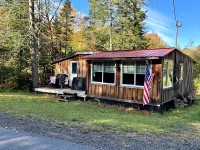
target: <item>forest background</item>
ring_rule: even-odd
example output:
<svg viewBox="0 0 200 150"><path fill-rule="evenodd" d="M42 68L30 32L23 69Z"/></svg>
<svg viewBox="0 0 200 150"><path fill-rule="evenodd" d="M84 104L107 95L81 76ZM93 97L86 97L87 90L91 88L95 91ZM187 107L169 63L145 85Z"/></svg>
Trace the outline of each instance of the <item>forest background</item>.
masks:
<svg viewBox="0 0 200 150"><path fill-rule="evenodd" d="M163 48L170 46L159 37L157 33L149 33L145 28L145 21L147 18L147 11L142 10L143 6L148 7L143 0L88 0L89 6L89 15L84 15L78 12L71 4L70 0L1 0L0 5L0 88L19 89L31 90L36 87L45 85L45 82L52 72L52 68L51 63L58 60L71 56L77 52L119 50ZM199 88L200 60L200 46L194 47L192 40L183 48L178 49L193 58L196 62L194 69L194 81L195 89Z"/></svg>

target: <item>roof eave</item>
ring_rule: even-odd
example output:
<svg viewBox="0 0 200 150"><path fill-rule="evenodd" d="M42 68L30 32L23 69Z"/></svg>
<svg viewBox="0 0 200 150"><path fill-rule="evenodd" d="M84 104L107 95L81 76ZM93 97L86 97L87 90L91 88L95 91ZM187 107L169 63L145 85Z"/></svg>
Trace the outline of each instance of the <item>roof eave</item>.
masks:
<svg viewBox="0 0 200 150"><path fill-rule="evenodd" d="M147 60L158 59L161 57L118 57L112 58L106 57L103 57L99 58L84 58L82 59L91 60L145 60L143 59Z"/></svg>

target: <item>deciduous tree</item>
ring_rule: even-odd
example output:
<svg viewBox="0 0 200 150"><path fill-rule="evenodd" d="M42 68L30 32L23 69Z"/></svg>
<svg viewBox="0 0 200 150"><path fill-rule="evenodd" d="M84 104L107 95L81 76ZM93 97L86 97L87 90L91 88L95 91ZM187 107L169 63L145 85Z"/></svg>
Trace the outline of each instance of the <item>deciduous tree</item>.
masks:
<svg viewBox="0 0 200 150"><path fill-rule="evenodd" d="M150 49L159 48L163 48L167 47L166 41L165 43L162 39L157 33L153 32L154 33L149 33L145 34L145 36L148 40L149 38L149 43L148 41L149 47Z"/></svg>

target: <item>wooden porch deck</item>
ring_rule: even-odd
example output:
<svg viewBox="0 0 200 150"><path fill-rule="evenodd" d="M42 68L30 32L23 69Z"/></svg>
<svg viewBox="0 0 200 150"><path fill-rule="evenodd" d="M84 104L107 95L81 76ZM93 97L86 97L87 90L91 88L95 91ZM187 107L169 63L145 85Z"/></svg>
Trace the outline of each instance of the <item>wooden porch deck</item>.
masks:
<svg viewBox="0 0 200 150"><path fill-rule="evenodd" d="M73 94L77 93L77 96L81 98L85 98L86 96L85 91L73 90L69 89L71 88L66 89L62 89L54 88L40 87L42 88L37 88L33 89L35 90L35 92L43 93L54 94L61 95L65 93Z"/></svg>

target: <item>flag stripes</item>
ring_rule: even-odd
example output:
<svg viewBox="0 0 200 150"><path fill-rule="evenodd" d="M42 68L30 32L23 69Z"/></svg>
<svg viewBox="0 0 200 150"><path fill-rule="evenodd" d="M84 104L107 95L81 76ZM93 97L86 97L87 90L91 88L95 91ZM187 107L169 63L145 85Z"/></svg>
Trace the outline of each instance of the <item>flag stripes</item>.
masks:
<svg viewBox="0 0 200 150"><path fill-rule="evenodd" d="M147 105L150 101L150 93L151 85L153 81L154 75L154 73L150 73L149 69L149 65L147 61L146 66L146 70L144 84L143 100L143 105Z"/></svg>

